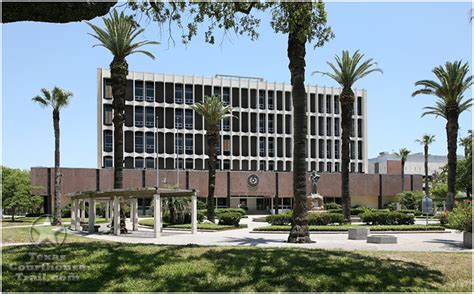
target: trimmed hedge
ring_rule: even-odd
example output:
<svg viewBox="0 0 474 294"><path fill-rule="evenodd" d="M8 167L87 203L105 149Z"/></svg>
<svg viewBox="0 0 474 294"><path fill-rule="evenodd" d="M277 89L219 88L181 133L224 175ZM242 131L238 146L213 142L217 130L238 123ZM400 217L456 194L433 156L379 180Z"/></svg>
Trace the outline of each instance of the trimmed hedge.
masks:
<svg viewBox="0 0 474 294"><path fill-rule="evenodd" d="M369 226L371 232L382 231L443 231L446 229L441 226L431 225L427 226L423 225L388 225L384 226L379 225L375 226ZM327 232L344 231L348 231L348 228L355 227L347 225L341 226L309 226L309 231L322 231ZM264 232L266 231L270 232L275 231L290 231L291 227L292 226L284 225L278 226L268 226L255 228L254 231L260 231Z"/></svg>
<svg viewBox="0 0 474 294"><path fill-rule="evenodd" d="M309 225L321 225L338 224L342 224L346 221L345 220L343 215L339 213L313 213L309 214Z"/></svg>
<svg viewBox="0 0 474 294"><path fill-rule="evenodd" d="M364 207L360 207L358 208L352 208L351 207L350 212L352 216L358 215L365 212L366 211L370 209ZM342 209L328 209L327 211L330 213L342 213Z"/></svg>
<svg viewBox="0 0 474 294"><path fill-rule="evenodd" d="M236 213L240 215L241 217L245 216L246 212L244 209L240 208L218 208L214 210L215 216L217 218L219 218L220 215L224 213ZM202 222L207 215L207 209L199 209L198 212L198 222Z"/></svg>
<svg viewBox="0 0 474 294"><path fill-rule="evenodd" d="M324 208L328 210L333 209L341 209L342 207L341 205L336 203L337 202L329 202L324 204Z"/></svg>
<svg viewBox="0 0 474 294"><path fill-rule="evenodd" d="M268 215L266 218L266 222L270 223L272 225L287 225L291 223L292 217L292 212L288 212L286 213L280 214Z"/></svg>
<svg viewBox="0 0 474 294"><path fill-rule="evenodd" d="M374 225L410 225L414 224L414 215L410 215L398 212L386 211L367 211L359 215L364 223Z"/></svg>
<svg viewBox="0 0 474 294"><path fill-rule="evenodd" d="M242 215L236 212L227 212L225 213L220 213L218 217L219 221L219 225L232 225L238 227L239 227L239 223Z"/></svg>

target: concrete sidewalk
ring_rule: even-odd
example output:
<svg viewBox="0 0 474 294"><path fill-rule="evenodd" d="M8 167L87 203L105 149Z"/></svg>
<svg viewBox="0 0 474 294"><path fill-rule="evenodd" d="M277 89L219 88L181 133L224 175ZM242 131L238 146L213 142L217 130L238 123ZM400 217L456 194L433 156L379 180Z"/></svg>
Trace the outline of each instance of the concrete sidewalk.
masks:
<svg viewBox="0 0 474 294"><path fill-rule="evenodd" d="M165 229L159 238L154 238L152 229L139 228L139 230L126 235L116 236L102 233L85 235L90 238L129 243L157 244L168 245L182 245L193 244L205 246L247 246L270 247L295 247L308 248L352 250L373 250L396 251L417 251L428 252L432 251L453 252L472 252L472 250L462 247L462 233L451 231L447 233L422 233L396 234L398 240L398 244L372 244L368 243L364 240L348 240L347 234L323 234L325 233L312 234L312 239L317 243L307 244L291 244L286 242L289 233L280 234L250 233L255 227L265 226L269 224L262 222L253 222L253 218L260 217L252 215L245 219L242 219L241 223L247 224L249 228L215 232L199 232L194 235L187 231L176 231ZM70 231L75 235L77 232Z"/></svg>

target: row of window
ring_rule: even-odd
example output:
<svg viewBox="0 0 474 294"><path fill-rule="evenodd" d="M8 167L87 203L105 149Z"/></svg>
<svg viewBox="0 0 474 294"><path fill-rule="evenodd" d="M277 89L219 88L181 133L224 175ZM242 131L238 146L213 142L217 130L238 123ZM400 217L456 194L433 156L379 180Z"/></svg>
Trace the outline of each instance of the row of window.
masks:
<svg viewBox="0 0 474 294"><path fill-rule="evenodd" d="M231 105L235 107L258 109L281 110L291 111L292 107L291 96L291 91L282 91L228 87L224 87L207 85L195 85L178 83L142 81L137 80L135 81L128 80L126 95L129 101L134 100L140 102L145 101L149 102L185 104L191 105L195 102L202 102L204 96L209 96L213 95L221 98L225 105ZM338 95L308 93L310 112L329 113L340 114L340 100ZM104 95L105 99L112 99L111 79L104 79ZM362 115L363 110L362 97L358 96L356 100L356 109L358 115Z"/></svg>
<svg viewBox="0 0 474 294"><path fill-rule="evenodd" d="M218 160L217 168L221 170L266 171L291 171L291 161L271 161L241 160L243 161L233 160L233 167L230 160ZM207 169L208 160L196 159L177 159L169 158L165 159L159 158L159 169L176 169L199 170ZM157 161L151 157L125 157L125 168L139 168L154 169ZM310 162L308 165L308 171L316 170L319 172L340 172L340 163L322 162ZM362 163L357 163L357 171L355 162L351 162L350 167L350 172L364 172ZM104 160L103 164L105 168L109 168L113 167L113 160L112 156L104 156Z"/></svg>
<svg viewBox="0 0 474 294"><path fill-rule="evenodd" d="M203 130L203 125L202 116L195 114L193 110L189 109L183 110L184 109L164 108L160 107L156 108L156 112L159 116L155 116L155 108L138 106L134 108L128 105L125 112L125 126L130 127L143 127L154 128L157 122L159 128L167 127L168 128L195 130ZM258 119L258 132L265 133L291 134L291 115L286 115L285 121L283 115L250 113L250 132L257 132L257 117ZM325 117L310 117L309 135L332 136L340 136L341 132L340 118ZM249 117L248 113L241 113L235 112L234 114L232 131L241 132L249 132ZM109 104L104 104L104 125L112 125L112 106ZM224 131L231 131L231 118L224 118L219 128ZM363 138L363 119L357 119L357 137ZM353 118L352 127L352 137L356 136L356 120ZM165 119L163 113L167 114Z"/></svg>

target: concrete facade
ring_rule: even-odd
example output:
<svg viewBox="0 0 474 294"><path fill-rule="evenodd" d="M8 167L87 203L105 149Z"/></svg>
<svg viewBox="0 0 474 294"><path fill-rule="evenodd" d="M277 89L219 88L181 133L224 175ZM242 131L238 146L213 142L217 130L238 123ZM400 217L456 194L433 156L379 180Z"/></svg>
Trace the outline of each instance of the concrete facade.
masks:
<svg viewBox="0 0 474 294"><path fill-rule="evenodd" d="M292 209L293 183L292 172L217 171L215 196L219 207L232 207L245 206L251 211L264 211L274 208L278 202L278 209ZM350 177L350 182L352 205L366 205L373 208L382 207L384 203L395 200L395 195L401 192L401 177L397 175L364 174L352 173ZM62 193L75 193L87 191L102 191L113 190L113 169L62 168ZM208 191L208 171L179 171L179 184L178 180L178 172L174 170L159 170L160 187L164 188L178 186L183 189L196 189L198 192L197 196L204 200ZM49 205L49 212L52 208L52 195L54 195L54 168L36 167L31 169L31 180L34 194L45 196ZM140 169L124 169L123 185L125 189L149 187L156 187L156 170ZM324 196L326 201L340 201L340 173L322 173L319 183L319 193ZM422 177L418 175L405 175L405 190L420 190L422 186ZM249 176L258 176L258 185L250 185ZM310 173L307 174L307 191L311 190ZM69 199L65 196L61 204L64 206L69 204ZM149 204L141 203L144 208Z"/></svg>

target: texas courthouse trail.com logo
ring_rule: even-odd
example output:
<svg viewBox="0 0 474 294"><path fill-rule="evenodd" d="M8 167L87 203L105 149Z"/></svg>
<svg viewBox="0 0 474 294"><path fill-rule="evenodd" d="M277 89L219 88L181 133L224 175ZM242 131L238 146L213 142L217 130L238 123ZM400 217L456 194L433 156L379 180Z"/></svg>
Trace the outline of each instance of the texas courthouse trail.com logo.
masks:
<svg viewBox="0 0 474 294"><path fill-rule="evenodd" d="M52 228L49 226L53 219L51 215L47 214L39 216L35 219L30 228L29 234L31 243L39 247L48 245L58 247L62 245L65 242L67 234L67 228L63 226L54 227Z"/></svg>

